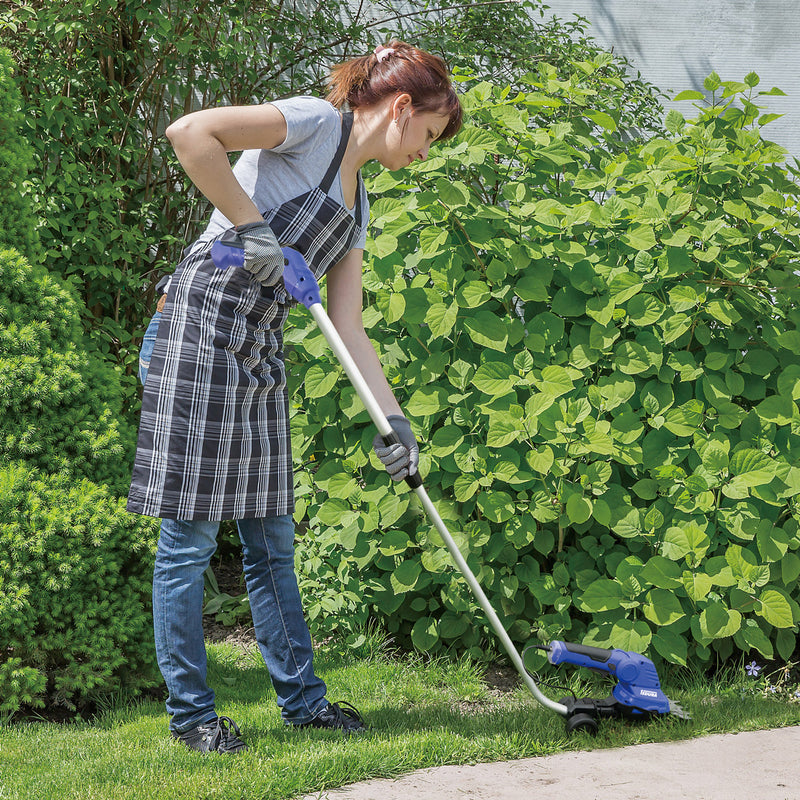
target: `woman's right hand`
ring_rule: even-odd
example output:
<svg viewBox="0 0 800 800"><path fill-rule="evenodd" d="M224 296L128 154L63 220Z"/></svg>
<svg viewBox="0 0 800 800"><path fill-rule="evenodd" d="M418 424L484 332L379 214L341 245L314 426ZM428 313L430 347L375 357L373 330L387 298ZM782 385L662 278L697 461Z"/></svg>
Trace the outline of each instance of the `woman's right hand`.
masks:
<svg viewBox="0 0 800 800"><path fill-rule="evenodd" d="M266 222L262 221L237 226L235 230L244 247L244 268L265 287L274 286L282 277L285 261L278 242L270 226Z"/></svg>

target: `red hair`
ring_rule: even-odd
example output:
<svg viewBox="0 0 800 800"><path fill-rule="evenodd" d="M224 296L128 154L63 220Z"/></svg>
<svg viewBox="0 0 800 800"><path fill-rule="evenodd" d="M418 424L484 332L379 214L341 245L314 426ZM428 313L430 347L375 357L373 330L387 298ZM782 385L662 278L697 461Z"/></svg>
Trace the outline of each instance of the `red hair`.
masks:
<svg viewBox="0 0 800 800"><path fill-rule="evenodd" d="M448 116L449 120L438 140L449 139L459 131L462 123L462 111L459 99L451 83L446 64L440 57L414 47L398 40L392 40L366 56L358 57L333 67L328 80L328 101L338 108L347 103L351 109L376 105L387 97L401 93L408 93L412 100L412 107L418 111L432 111Z"/></svg>

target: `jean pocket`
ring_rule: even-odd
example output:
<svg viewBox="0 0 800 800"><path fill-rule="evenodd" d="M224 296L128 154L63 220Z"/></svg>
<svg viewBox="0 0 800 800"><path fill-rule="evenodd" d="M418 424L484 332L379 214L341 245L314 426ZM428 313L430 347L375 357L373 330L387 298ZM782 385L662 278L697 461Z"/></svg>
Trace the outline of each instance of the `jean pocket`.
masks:
<svg viewBox="0 0 800 800"><path fill-rule="evenodd" d="M161 317L161 312L156 311L151 320L148 326L143 339L139 354L139 368L138 372L140 381L144 385L149 370L150 362L155 345L159 324Z"/></svg>

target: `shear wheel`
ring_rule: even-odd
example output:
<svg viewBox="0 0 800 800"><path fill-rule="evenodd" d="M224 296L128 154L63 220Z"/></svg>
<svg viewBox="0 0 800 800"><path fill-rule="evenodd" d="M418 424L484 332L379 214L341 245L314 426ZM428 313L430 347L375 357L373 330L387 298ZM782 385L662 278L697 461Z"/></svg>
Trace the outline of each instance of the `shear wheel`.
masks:
<svg viewBox="0 0 800 800"><path fill-rule="evenodd" d="M588 714L584 713L578 713L569 717L566 722L566 729L569 734L582 731L594 736L598 730L598 724L595 718Z"/></svg>

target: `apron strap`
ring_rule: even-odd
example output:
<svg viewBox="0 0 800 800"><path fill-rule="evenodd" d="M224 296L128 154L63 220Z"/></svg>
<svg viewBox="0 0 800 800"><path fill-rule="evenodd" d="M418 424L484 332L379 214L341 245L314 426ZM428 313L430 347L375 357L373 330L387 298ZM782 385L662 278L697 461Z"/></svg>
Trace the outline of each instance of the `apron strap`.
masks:
<svg viewBox="0 0 800 800"><path fill-rule="evenodd" d="M330 189L340 167L343 156L347 146L353 123L353 112L347 112L342 114L342 131L339 145L330 165L319 187L325 194L329 194ZM361 182L362 180L360 170L357 176L356 195L356 202L354 210L354 214L356 225L360 227L361 213L361 199L362 189Z"/></svg>
<svg viewBox="0 0 800 800"><path fill-rule="evenodd" d="M342 113L342 131L339 145L328 169L319 187L324 192L328 195L334 179L339 170L344 153L346 149L353 123L353 112Z"/></svg>

